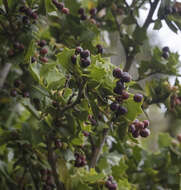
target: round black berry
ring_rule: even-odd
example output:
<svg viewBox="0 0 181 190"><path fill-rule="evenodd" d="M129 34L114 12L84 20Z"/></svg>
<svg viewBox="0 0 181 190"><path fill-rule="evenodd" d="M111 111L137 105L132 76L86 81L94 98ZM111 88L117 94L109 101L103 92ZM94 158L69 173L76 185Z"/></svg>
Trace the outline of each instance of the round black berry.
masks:
<svg viewBox="0 0 181 190"><path fill-rule="evenodd" d="M162 56L164 59L168 59L169 55L168 52L164 52L163 51Z"/></svg>
<svg viewBox="0 0 181 190"><path fill-rule="evenodd" d="M19 8L19 12L25 12L27 8L26 6L22 6Z"/></svg>
<svg viewBox="0 0 181 190"><path fill-rule="evenodd" d="M83 50L83 48L79 46L77 48L76 46L75 53L76 55L81 53Z"/></svg>
<svg viewBox="0 0 181 190"><path fill-rule="evenodd" d="M75 64L76 64L77 56L76 55L72 55L71 58L72 63Z"/></svg>
<svg viewBox="0 0 181 190"><path fill-rule="evenodd" d="M144 120L143 122L144 124L144 128L147 128L149 125L149 121L148 120Z"/></svg>
<svg viewBox="0 0 181 190"><path fill-rule="evenodd" d="M21 81L19 80L15 80L14 82L14 86L17 88L21 85Z"/></svg>
<svg viewBox="0 0 181 190"><path fill-rule="evenodd" d="M24 92L23 95L24 98L28 98L29 96L29 92Z"/></svg>
<svg viewBox="0 0 181 190"><path fill-rule="evenodd" d="M78 13L78 14L83 15L85 12L84 8L79 8Z"/></svg>
<svg viewBox="0 0 181 190"><path fill-rule="evenodd" d="M116 82L116 87L122 90L124 89L124 83L120 80Z"/></svg>
<svg viewBox="0 0 181 190"><path fill-rule="evenodd" d="M42 55L46 55L48 53L48 49L46 48L42 48L40 51L41 56Z"/></svg>
<svg viewBox="0 0 181 190"><path fill-rule="evenodd" d="M36 20L38 18L38 14L36 12L32 12L31 17Z"/></svg>
<svg viewBox="0 0 181 190"><path fill-rule="evenodd" d="M88 17L84 14L83 13L80 17L81 20L86 20L87 18Z"/></svg>
<svg viewBox="0 0 181 190"><path fill-rule="evenodd" d="M113 76L116 78L121 78L122 74L122 70L119 68L115 68L113 71Z"/></svg>
<svg viewBox="0 0 181 190"><path fill-rule="evenodd" d="M93 16L95 16L97 12L97 9L96 8L92 8L90 11L90 14Z"/></svg>
<svg viewBox="0 0 181 190"><path fill-rule="evenodd" d="M81 58L86 58L90 56L90 51L89 50L85 50L80 53Z"/></svg>
<svg viewBox="0 0 181 190"><path fill-rule="evenodd" d="M109 190L116 190L117 188L117 184L115 183L111 183L109 186Z"/></svg>
<svg viewBox="0 0 181 190"><path fill-rule="evenodd" d="M65 14L69 14L70 12L70 10L69 9L64 7L62 10L62 13Z"/></svg>
<svg viewBox="0 0 181 190"><path fill-rule="evenodd" d="M119 106L118 110L118 114L123 115L127 113L128 112L127 108L123 107L124 106Z"/></svg>
<svg viewBox="0 0 181 190"><path fill-rule="evenodd" d="M150 134L150 130L147 128L146 128L140 131L141 138L142 137L148 137Z"/></svg>
<svg viewBox="0 0 181 190"><path fill-rule="evenodd" d="M122 72L121 76L121 80L124 82L130 82L131 81L131 77L128 72Z"/></svg>
<svg viewBox="0 0 181 190"><path fill-rule="evenodd" d="M89 135L89 132L85 131L83 131L83 135L86 137L90 136Z"/></svg>
<svg viewBox="0 0 181 190"><path fill-rule="evenodd" d="M42 41L38 42L38 45L41 47L43 47L47 44L45 40L40 40Z"/></svg>
<svg viewBox="0 0 181 190"><path fill-rule="evenodd" d="M128 130L130 133L134 133L136 130L135 125L131 124L128 129Z"/></svg>
<svg viewBox="0 0 181 190"><path fill-rule="evenodd" d="M141 131L137 130L136 131L132 133L132 135L134 138L138 138L140 134L140 132Z"/></svg>
<svg viewBox="0 0 181 190"><path fill-rule="evenodd" d="M61 11L64 7L64 3L59 3L55 6Z"/></svg>
<svg viewBox="0 0 181 190"><path fill-rule="evenodd" d="M113 102L112 104L111 102L110 109L113 111L117 111L119 108L119 104L115 102Z"/></svg>
<svg viewBox="0 0 181 190"><path fill-rule="evenodd" d="M36 58L34 57L33 58L32 56L31 61L33 64L36 60Z"/></svg>
<svg viewBox="0 0 181 190"><path fill-rule="evenodd" d="M27 16L23 16L22 20L24 24L29 24L30 22L28 17Z"/></svg>
<svg viewBox="0 0 181 190"><path fill-rule="evenodd" d="M91 63L90 60L86 59L83 59L82 57L81 62L81 66L84 68L88 67Z"/></svg>
<svg viewBox="0 0 181 190"><path fill-rule="evenodd" d="M116 86L113 91L114 91L114 93L121 95L122 93L122 89L117 86Z"/></svg>
<svg viewBox="0 0 181 190"><path fill-rule="evenodd" d="M12 97L16 97L17 96L17 92L14 88L13 90L11 90L10 94Z"/></svg>
<svg viewBox="0 0 181 190"><path fill-rule="evenodd" d="M123 91L121 96L123 100L125 100L129 98L129 93L127 91Z"/></svg>
<svg viewBox="0 0 181 190"><path fill-rule="evenodd" d="M31 16L32 12L32 9L31 8L27 8L25 11L25 13L29 16Z"/></svg>
<svg viewBox="0 0 181 190"><path fill-rule="evenodd" d="M141 94L135 94L134 97L134 101L137 102L141 102L143 98L143 95Z"/></svg>
<svg viewBox="0 0 181 190"><path fill-rule="evenodd" d="M165 52L169 52L170 51L168 46L166 46L162 48L162 51Z"/></svg>

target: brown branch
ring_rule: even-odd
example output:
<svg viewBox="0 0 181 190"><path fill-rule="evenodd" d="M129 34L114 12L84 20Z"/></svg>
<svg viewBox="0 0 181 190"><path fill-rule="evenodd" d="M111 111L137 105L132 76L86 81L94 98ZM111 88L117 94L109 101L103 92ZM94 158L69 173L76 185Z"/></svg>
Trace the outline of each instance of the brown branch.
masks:
<svg viewBox="0 0 181 190"><path fill-rule="evenodd" d="M57 189L58 190L64 190L64 186L62 182L59 180L59 176L57 172L56 159L55 153L54 153L52 145L51 138L47 138L47 143L48 157L48 161L51 167L52 172L53 176Z"/></svg>
<svg viewBox="0 0 181 190"><path fill-rule="evenodd" d="M83 81L81 85L80 84L79 89L77 97L75 101L71 104L66 105L60 112L61 115L63 115L63 113L69 109L73 108L76 104L80 103L84 89L85 85L85 81Z"/></svg>
<svg viewBox="0 0 181 190"><path fill-rule="evenodd" d="M150 10L144 24L143 23L143 27L144 29L145 27L146 31L149 26L151 22L152 24L152 18L157 6L159 2L159 0L156 0L152 3L150 3L150 7L151 5Z"/></svg>
<svg viewBox="0 0 181 190"><path fill-rule="evenodd" d="M105 143L106 138L109 131L109 128L105 128L107 129L104 129L102 139L101 137L100 143L94 150L90 164L90 168L95 168L96 165L98 160L99 160L101 152L102 152L102 149Z"/></svg>

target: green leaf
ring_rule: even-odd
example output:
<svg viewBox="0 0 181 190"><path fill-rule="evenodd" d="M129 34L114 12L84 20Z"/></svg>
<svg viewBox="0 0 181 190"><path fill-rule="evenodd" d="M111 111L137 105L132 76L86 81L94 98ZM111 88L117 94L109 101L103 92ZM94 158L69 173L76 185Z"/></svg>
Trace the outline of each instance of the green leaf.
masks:
<svg viewBox="0 0 181 190"><path fill-rule="evenodd" d="M162 28L162 23L160 19L157 19L155 22L154 26L154 30L160 30L161 26Z"/></svg>
<svg viewBox="0 0 181 190"><path fill-rule="evenodd" d="M37 63L31 63L33 64L29 64L29 70L33 78L38 82L40 82L40 73L41 65Z"/></svg>

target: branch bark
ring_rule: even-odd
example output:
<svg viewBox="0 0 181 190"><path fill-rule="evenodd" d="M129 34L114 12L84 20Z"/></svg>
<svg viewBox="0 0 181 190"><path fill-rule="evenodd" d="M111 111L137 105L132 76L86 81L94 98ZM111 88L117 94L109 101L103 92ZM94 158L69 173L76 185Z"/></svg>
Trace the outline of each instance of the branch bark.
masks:
<svg viewBox="0 0 181 190"><path fill-rule="evenodd" d="M11 67L11 64L10 63L6 63L3 68L0 72L0 90L2 88L7 77Z"/></svg>
<svg viewBox="0 0 181 190"><path fill-rule="evenodd" d="M47 138L47 143L48 157L48 161L51 167L52 172L53 176L57 189L58 190L64 190L64 186L63 183L60 182L59 177L57 171L56 163L56 159L53 149L50 138Z"/></svg>
<svg viewBox="0 0 181 190"><path fill-rule="evenodd" d="M101 152L102 152L102 149L105 143L105 141L109 131L109 128L105 128L107 129L104 129L102 138L101 138L99 146L96 148L95 148L93 153L92 158L90 165L90 168L95 168L96 165L98 160L99 160Z"/></svg>

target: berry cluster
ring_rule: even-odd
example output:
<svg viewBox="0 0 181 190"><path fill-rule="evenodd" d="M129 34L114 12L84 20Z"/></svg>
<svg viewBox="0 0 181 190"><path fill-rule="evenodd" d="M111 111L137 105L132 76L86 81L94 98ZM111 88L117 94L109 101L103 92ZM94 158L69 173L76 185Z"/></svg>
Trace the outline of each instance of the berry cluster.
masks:
<svg viewBox="0 0 181 190"><path fill-rule="evenodd" d="M18 94L25 98L29 97L29 91L28 93L25 89L25 86L23 84L20 80L15 80L14 82L14 86L15 88L11 90L10 94L12 97L16 97Z"/></svg>
<svg viewBox="0 0 181 190"><path fill-rule="evenodd" d="M19 42L15 42L13 45L13 48L8 50L7 54L8 54L9 57L11 57L19 53L24 51L24 47L25 48L23 44Z"/></svg>
<svg viewBox="0 0 181 190"><path fill-rule="evenodd" d="M56 0L52 0L52 2L56 7L56 8L64 14L69 14L70 12L70 10L69 9L65 7L64 3L61 3Z"/></svg>
<svg viewBox="0 0 181 190"><path fill-rule="evenodd" d="M178 5L177 7L177 3L176 3L171 7L172 6L165 7L164 11L165 15L174 14L180 15L181 17L181 9L179 7L181 6Z"/></svg>
<svg viewBox="0 0 181 190"><path fill-rule="evenodd" d="M116 190L117 189L117 185L114 181L113 183L113 177L111 176L109 176L105 184L106 187L110 190Z"/></svg>
<svg viewBox="0 0 181 190"><path fill-rule="evenodd" d="M33 23L36 19L37 21L38 16L37 12L32 10L32 9L24 5L23 7L22 5L19 9L19 12L26 14L22 17L22 22L25 24L30 24L31 19L33 19Z"/></svg>
<svg viewBox="0 0 181 190"><path fill-rule="evenodd" d="M43 190L51 190L55 188L55 185L53 181L52 172L50 170L46 170L44 169L40 171L41 175L41 178L44 183L43 188Z"/></svg>
<svg viewBox="0 0 181 190"><path fill-rule="evenodd" d="M131 133L134 138L138 138L139 136L144 137L148 137L150 135L150 131L147 127L149 126L149 121L147 120L142 121L142 122L138 120L135 120L129 127L128 131Z"/></svg>
<svg viewBox="0 0 181 190"><path fill-rule="evenodd" d="M40 55L39 59L40 61L40 62L44 63L48 62L48 58L45 56L48 54L48 50L45 46L47 45L47 42L45 40L41 40L38 42L39 50L38 48L39 52L40 53L35 57L34 55L31 59L32 64L33 63L36 61L36 57L38 57Z"/></svg>
<svg viewBox="0 0 181 190"><path fill-rule="evenodd" d="M96 23L95 18L97 13L97 9L96 8L92 8L92 10L91 8L89 12L90 14L90 20L94 25ZM82 20L86 20L88 18L85 12L85 9L83 8L79 8L78 13L80 15L80 19Z"/></svg>
<svg viewBox="0 0 181 190"><path fill-rule="evenodd" d="M77 55L80 54L80 59L81 57L80 61L81 67L85 68L89 66L91 64L90 55L90 51L88 50L83 50L83 48L79 46L80 47L76 47L75 52L75 54L71 56L71 60L73 64L76 64L77 59Z"/></svg>
<svg viewBox="0 0 181 190"><path fill-rule="evenodd" d="M75 167L82 167L86 165L87 164L86 157L85 156L80 154L81 153L75 153L75 160L76 158L75 163Z"/></svg>
<svg viewBox="0 0 181 190"><path fill-rule="evenodd" d="M165 46L167 47L163 47L162 50L162 56L164 59L168 59L170 50L169 51L169 47Z"/></svg>

